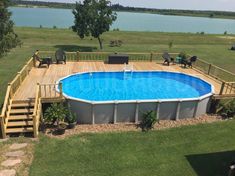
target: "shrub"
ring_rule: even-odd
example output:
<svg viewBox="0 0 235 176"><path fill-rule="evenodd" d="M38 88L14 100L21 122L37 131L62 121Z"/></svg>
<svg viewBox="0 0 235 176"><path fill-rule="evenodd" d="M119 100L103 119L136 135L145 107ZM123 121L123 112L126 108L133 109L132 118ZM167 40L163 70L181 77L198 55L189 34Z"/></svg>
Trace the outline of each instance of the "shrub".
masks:
<svg viewBox="0 0 235 176"><path fill-rule="evenodd" d="M46 109L44 116L44 118L46 122L49 122L53 124L56 122L57 126L59 126L61 122L63 122L68 113L67 109L64 107L62 103L53 103L50 107Z"/></svg>
<svg viewBox="0 0 235 176"><path fill-rule="evenodd" d="M56 27L54 24L53 29L57 29L57 25Z"/></svg>
<svg viewBox="0 0 235 176"><path fill-rule="evenodd" d="M206 33L202 31L200 34L203 35Z"/></svg>
<svg viewBox="0 0 235 176"><path fill-rule="evenodd" d="M235 115L235 100L233 100L227 104L223 105L220 106L222 106L221 115L223 118L233 118Z"/></svg>
<svg viewBox="0 0 235 176"><path fill-rule="evenodd" d="M153 129L154 125L158 120L156 116L156 112L154 111L149 111L145 113L143 113L143 119L141 123L140 122L140 126L142 130L143 131L148 131L152 129Z"/></svg>
<svg viewBox="0 0 235 176"><path fill-rule="evenodd" d="M224 35L227 35L227 31L226 32L225 30Z"/></svg>
<svg viewBox="0 0 235 176"><path fill-rule="evenodd" d="M40 24L39 28L43 28L42 24L41 26Z"/></svg>

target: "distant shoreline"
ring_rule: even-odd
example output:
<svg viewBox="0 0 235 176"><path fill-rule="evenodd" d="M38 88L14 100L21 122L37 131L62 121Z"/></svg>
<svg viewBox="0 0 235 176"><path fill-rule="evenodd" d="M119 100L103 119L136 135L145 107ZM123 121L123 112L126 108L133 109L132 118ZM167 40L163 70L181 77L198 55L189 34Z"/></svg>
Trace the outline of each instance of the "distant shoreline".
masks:
<svg viewBox="0 0 235 176"><path fill-rule="evenodd" d="M199 17L223 19L235 19L235 12L223 11L212 11L192 10L186 10L166 9L157 9L143 8L129 7L125 7L117 4L113 4L112 7L113 11L122 12L142 13L155 14L163 15L182 16ZM12 6L10 7L15 7L36 8L47 8L66 9L73 9L75 6L75 4L67 3L48 2L36 1L23 1L13 0L12 2Z"/></svg>

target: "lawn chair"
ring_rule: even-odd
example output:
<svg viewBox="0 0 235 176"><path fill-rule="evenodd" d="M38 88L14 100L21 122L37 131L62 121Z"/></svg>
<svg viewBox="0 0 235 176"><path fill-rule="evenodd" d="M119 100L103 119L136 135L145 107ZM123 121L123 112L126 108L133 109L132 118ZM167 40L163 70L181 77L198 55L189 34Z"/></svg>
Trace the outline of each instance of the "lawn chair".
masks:
<svg viewBox="0 0 235 176"><path fill-rule="evenodd" d="M45 64L46 64L48 68L49 68L49 67L52 62L52 58L50 57L40 58L39 55L39 51L38 50L34 53L33 57L35 60L36 61L40 62L39 63L38 67L40 67Z"/></svg>
<svg viewBox="0 0 235 176"><path fill-rule="evenodd" d="M66 65L66 56L65 52L61 49L58 49L55 54L56 61L57 65L59 62L64 62Z"/></svg>
<svg viewBox="0 0 235 176"><path fill-rule="evenodd" d="M192 68L192 65L195 61L196 63L197 57L198 56L193 56L188 60L186 60L182 59L181 64L185 66L184 67L185 69L187 65L189 67Z"/></svg>
<svg viewBox="0 0 235 176"><path fill-rule="evenodd" d="M165 52L164 52L162 56L164 60L163 64L166 64L166 62L169 67L170 63L170 62L174 63L174 58L170 57L169 53Z"/></svg>

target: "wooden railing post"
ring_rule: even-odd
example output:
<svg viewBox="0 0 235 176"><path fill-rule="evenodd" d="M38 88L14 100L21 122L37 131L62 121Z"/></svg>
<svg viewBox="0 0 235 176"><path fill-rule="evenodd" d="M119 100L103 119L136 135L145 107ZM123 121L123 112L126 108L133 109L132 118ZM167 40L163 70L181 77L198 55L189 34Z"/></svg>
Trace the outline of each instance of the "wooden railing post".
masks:
<svg viewBox="0 0 235 176"><path fill-rule="evenodd" d="M36 67L36 60L34 56L33 59L33 66Z"/></svg>
<svg viewBox="0 0 235 176"><path fill-rule="evenodd" d="M22 83L22 79L21 72L18 72L20 82L20 86Z"/></svg>
<svg viewBox="0 0 235 176"><path fill-rule="evenodd" d="M6 138L5 125L4 121L4 117L0 116L0 123L1 121L0 125L1 124L0 128L1 128L2 137L3 139Z"/></svg>
<svg viewBox="0 0 235 176"><path fill-rule="evenodd" d="M210 72L212 64L209 64L208 73L206 74L210 75Z"/></svg>
<svg viewBox="0 0 235 176"><path fill-rule="evenodd" d="M227 83L223 82L222 81L220 92L219 94L222 95L224 90L225 84Z"/></svg>
<svg viewBox="0 0 235 176"><path fill-rule="evenodd" d="M80 57L79 59L80 55L79 51L76 52L77 56L77 61L79 61Z"/></svg>
<svg viewBox="0 0 235 176"><path fill-rule="evenodd" d="M62 83L59 83L59 87L60 95L61 99L63 96L62 87Z"/></svg>
<svg viewBox="0 0 235 176"><path fill-rule="evenodd" d="M154 61L153 60L153 52L151 52L150 55L150 62Z"/></svg>

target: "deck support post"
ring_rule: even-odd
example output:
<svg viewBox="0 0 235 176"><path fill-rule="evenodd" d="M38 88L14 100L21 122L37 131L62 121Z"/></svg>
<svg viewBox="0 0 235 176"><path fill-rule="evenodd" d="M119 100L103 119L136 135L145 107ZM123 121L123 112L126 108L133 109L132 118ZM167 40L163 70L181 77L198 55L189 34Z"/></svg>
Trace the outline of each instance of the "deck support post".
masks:
<svg viewBox="0 0 235 176"><path fill-rule="evenodd" d="M196 118L198 107L198 105L200 101L200 98L197 102L195 109L194 108L193 118Z"/></svg>
<svg viewBox="0 0 235 176"><path fill-rule="evenodd" d="M137 100L136 105L135 118L135 123L137 124L138 123L139 109L139 102Z"/></svg>
<svg viewBox="0 0 235 176"><path fill-rule="evenodd" d="M114 107L114 116L113 123L116 124L117 120L117 110L118 102L115 102Z"/></svg>
<svg viewBox="0 0 235 176"><path fill-rule="evenodd" d="M96 124L95 123L95 119L94 108L94 104L92 102L92 125Z"/></svg>
<svg viewBox="0 0 235 176"><path fill-rule="evenodd" d="M156 112L156 116L159 121L160 115L159 117L160 113L160 107L161 101L160 101L158 102L157 103Z"/></svg>
<svg viewBox="0 0 235 176"><path fill-rule="evenodd" d="M182 100L179 100L177 106L176 115L175 120L179 120L180 107L181 105Z"/></svg>

